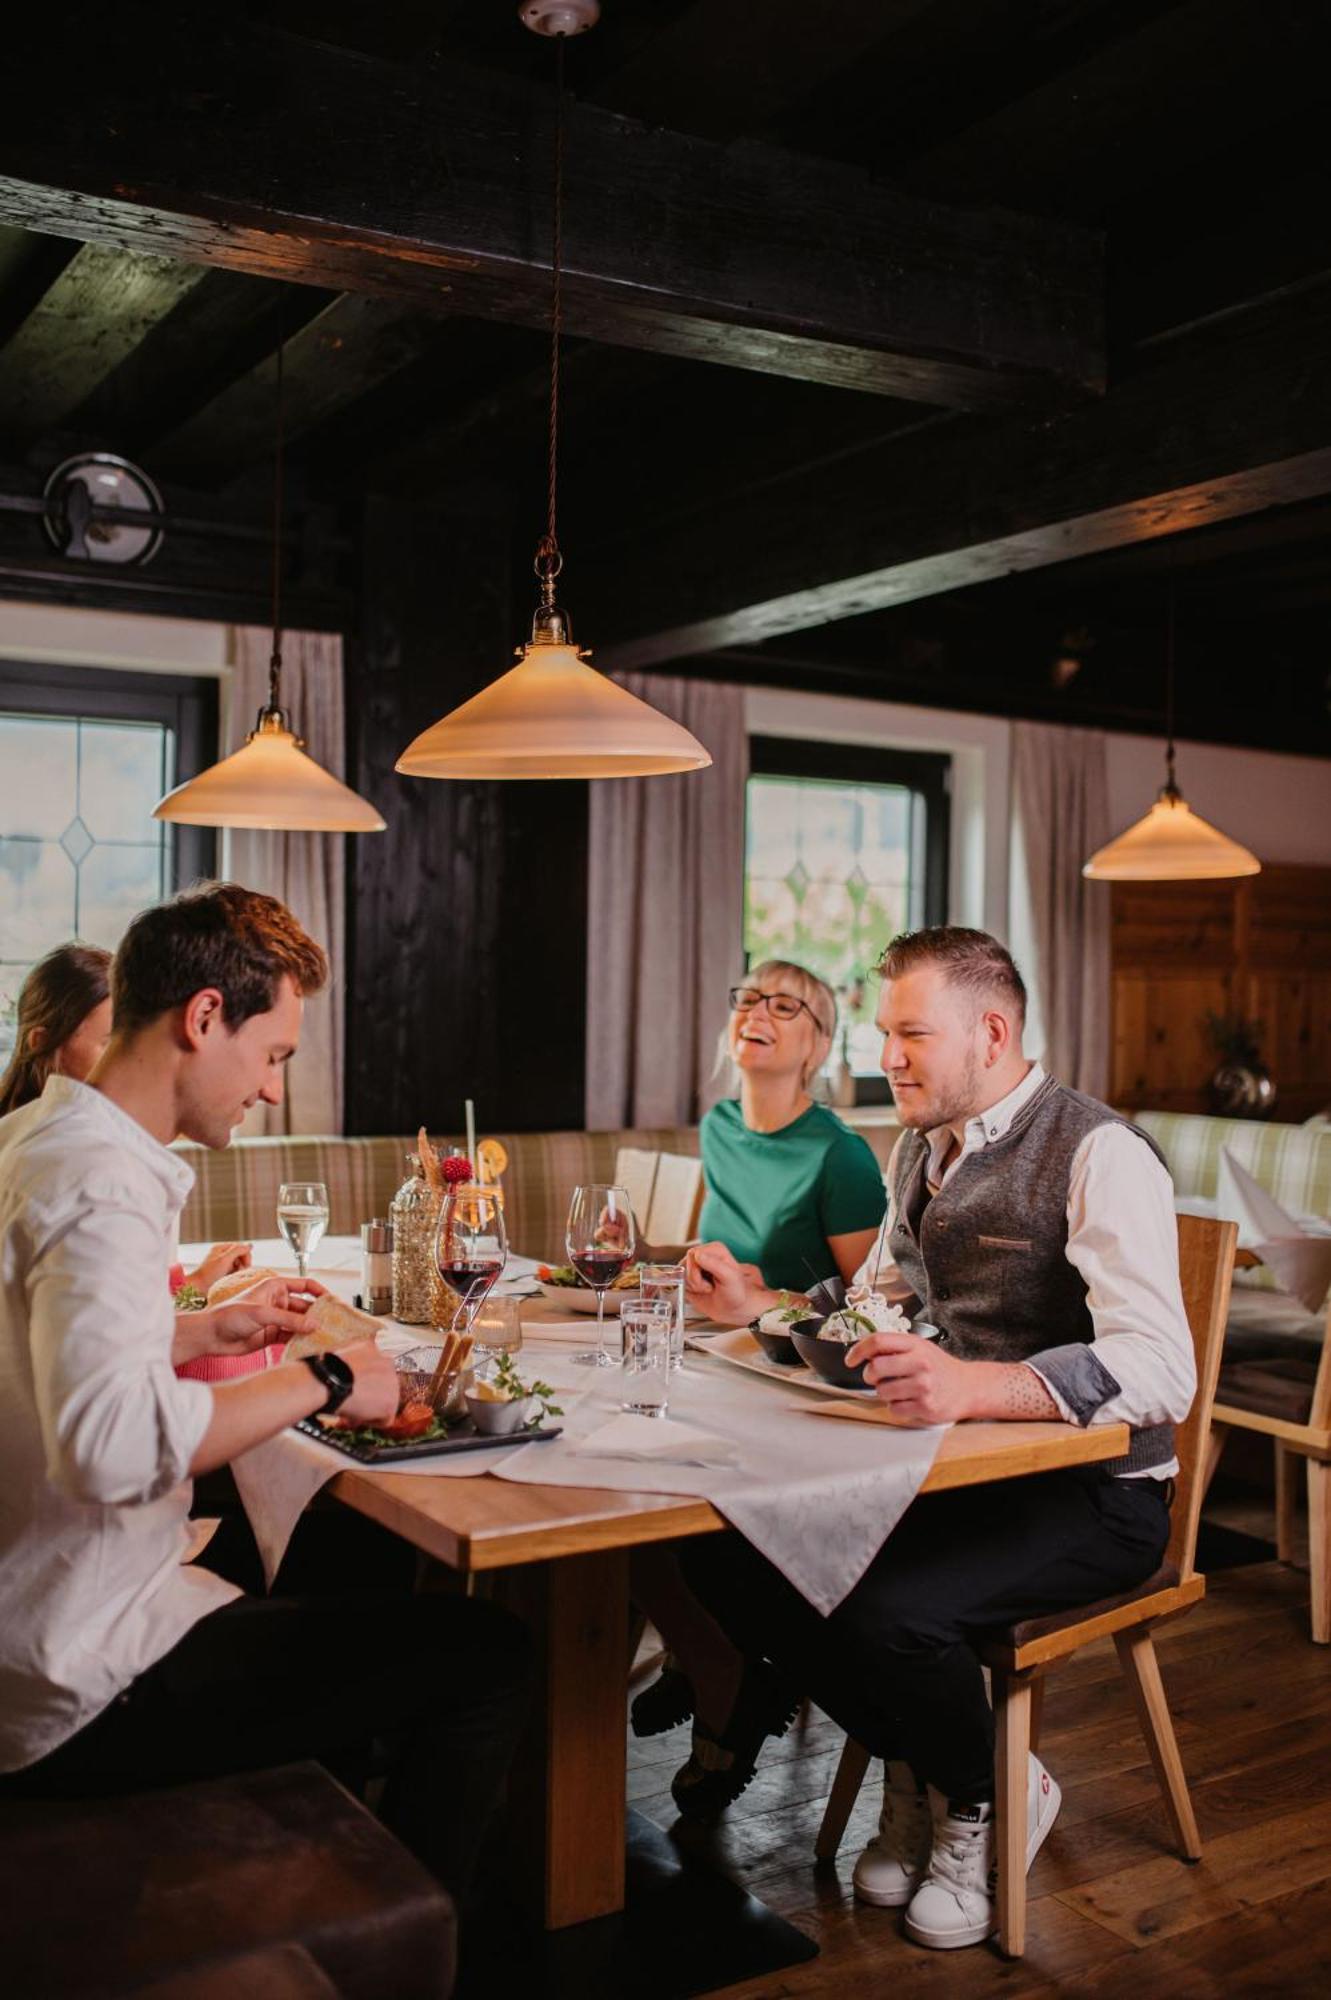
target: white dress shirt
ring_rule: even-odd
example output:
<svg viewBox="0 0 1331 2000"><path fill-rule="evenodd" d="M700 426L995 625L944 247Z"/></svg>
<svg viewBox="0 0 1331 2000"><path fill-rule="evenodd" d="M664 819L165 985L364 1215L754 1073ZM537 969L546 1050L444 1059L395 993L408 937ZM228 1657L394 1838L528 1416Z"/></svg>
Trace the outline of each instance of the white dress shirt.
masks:
<svg viewBox="0 0 1331 2000"><path fill-rule="evenodd" d="M167 1282L172 1229L193 1181L193 1171L99 1091L61 1076L51 1077L41 1099L0 1120L0 1694L0 1772L36 1762L85 1725L204 1616L241 1593L183 1558L189 1548L190 1464L213 1414L210 1387L176 1377L170 1360L175 1316Z"/></svg>
<svg viewBox="0 0 1331 2000"><path fill-rule="evenodd" d="M1066 1255L1086 1283L1095 1354L1119 1388L1091 1417L1093 1423L1125 1422L1137 1428L1184 1420L1196 1389L1195 1355L1180 1288L1173 1182L1145 1139L1124 1124L1108 1122L1093 1129L1079 1144L1071 1165L1066 1208L1068 1229ZM1020 1111L1046 1079L1042 1065L1034 1063L1025 1078L1001 1101L965 1123L962 1146L948 1159L955 1138L947 1126L927 1132L929 1183L944 1186L966 1157L1005 1136ZM889 1205L870 1281L884 1290L905 1288L884 1250L893 1215ZM1041 1378L1066 1421L1082 1421L1043 1372L1037 1355L1025 1363ZM1151 1469L1154 1477L1165 1477L1177 1471L1177 1461ZM896 1149L887 1176L890 1197Z"/></svg>

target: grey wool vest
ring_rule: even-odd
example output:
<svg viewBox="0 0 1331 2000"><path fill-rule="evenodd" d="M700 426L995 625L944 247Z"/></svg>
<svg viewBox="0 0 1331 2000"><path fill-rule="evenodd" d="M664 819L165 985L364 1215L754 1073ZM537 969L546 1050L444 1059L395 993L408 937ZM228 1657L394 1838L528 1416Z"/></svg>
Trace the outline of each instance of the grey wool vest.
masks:
<svg viewBox="0 0 1331 2000"><path fill-rule="evenodd" d="M1052 1350L1087 1347L1086 1356L1064 1355L1050 1374L1063 1398L1084 1422L1119 1386L1089 1349L1094 1335L1085 1282L1067 1256L1067 1201L1073 1158L1088 1133L1106 1123L1128 1124L1105 1105L1046 1077L1003 1136L966 1157L931 1199L927 1188L928 1140L922 1133L908 1131L898 1149L893 1180L893 1220L889 1240L891 1255L929 1320L946 1334L948 1351L959 1357L1020 1363ZM1134 1430L1129 1457L1106 1464L1110 1472L1142 1471L1167 1462L1175 1455L1171 1425ZM1138 1132L1144 1144L1163 1159L1150 1137Z"/></svg>

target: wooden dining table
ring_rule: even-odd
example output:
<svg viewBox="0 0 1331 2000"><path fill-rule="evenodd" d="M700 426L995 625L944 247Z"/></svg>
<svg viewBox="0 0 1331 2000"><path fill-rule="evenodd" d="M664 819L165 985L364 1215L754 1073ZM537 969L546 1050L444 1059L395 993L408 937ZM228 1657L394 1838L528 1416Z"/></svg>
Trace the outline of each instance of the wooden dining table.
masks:
<svg viewBox="0 0 1331 2000"><path fill-rule="evenodd" d="M728 1523L712 1504L693 1497L512 1483L488 1474L468 1479L428 1479L358 1468L339 1473L328 1489L339 1501L378 1522L462 1578L489 1579L485 1587L521 1614L537 1640L538 1682L531 1723L510 1786L514 1888L547 1929L560 1929L620 1910L625 1892L626 1740L630 1555L635 1547L723 1530ZM975 1422L956 1425L946 1433L921 1491L932 1493L1111 1459L1127 1452L1129 1431L1121 1424L1082 1429L1066 1423Z"/></svg>

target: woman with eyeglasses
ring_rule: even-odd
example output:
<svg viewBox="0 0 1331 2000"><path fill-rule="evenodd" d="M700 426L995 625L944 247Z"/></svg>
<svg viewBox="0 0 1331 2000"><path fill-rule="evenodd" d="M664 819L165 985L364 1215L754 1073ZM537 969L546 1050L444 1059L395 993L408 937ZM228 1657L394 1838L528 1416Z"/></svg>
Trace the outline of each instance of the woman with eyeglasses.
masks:
<svg viewBox="0 0 1331 2000"><path fill-rule="evenodd" d="M689 1299L708 1312L713 1271L736 1261L771 1288L804 1292L821 1279L839 1275L849 1283L871 1251L887 1206L882 1175L869 1145L811 1096L811 1086L831 1047L836 1027L836 996L823 980L796 963L768 959L730 992L731 1013L721 1044L738 1077L739 1097L719 1102L701 1121L701 1149L707 1193L700 1219L701 1242L685 1256ZM656 1734L693 1716L692 1754L672 1779L672 1795L681 1815L706 1822L715 1820L749 1784L765 1737L783 1733L796 1709L799 1691L780 1686L765 1668L747 1665L683 1581L674 1552L668 1548L634 1550L632 1594L667 1643L661 1674L631 1704L635 1734Z"/></svg>
<svg viewBox="0 0 1331 2000"><path fill-rule="evenodd" d="M804 1291L827 1277L853 1278L872 1247L887 1205L881 1171L868 1144L811 1095L811 1085L827 1056L836 1030L836 997L826 982L798 964L772 959L757 965L730 994L731 1011L722 1046L738 1076L739 1095L713 1106L701 1123L701 1145L706 1193L698 1229L703 1242L688 1254L688 1285L693 1302L705 1308L711 1287L709 1253L719 1244L739 1263L759 1269L768 1288Z"/></svg>

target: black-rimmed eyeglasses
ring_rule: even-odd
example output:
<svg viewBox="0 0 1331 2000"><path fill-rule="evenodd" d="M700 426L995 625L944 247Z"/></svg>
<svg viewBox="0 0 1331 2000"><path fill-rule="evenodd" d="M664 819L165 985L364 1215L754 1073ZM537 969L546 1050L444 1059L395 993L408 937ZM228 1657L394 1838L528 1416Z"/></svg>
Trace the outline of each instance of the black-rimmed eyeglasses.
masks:
<svg viewBox="0 0 1331 2000"><path fill-rule="evenodd" d="M827 1032L817 1013L800 997L783 992L767 993L749 986L738 985L729 990L729 1002L733 1011L744 1013L754 1010L760 1003L766 1003L769 1013L778 1020L794 1020L801 1011L808 1013L821 1033Z"/></svg>

